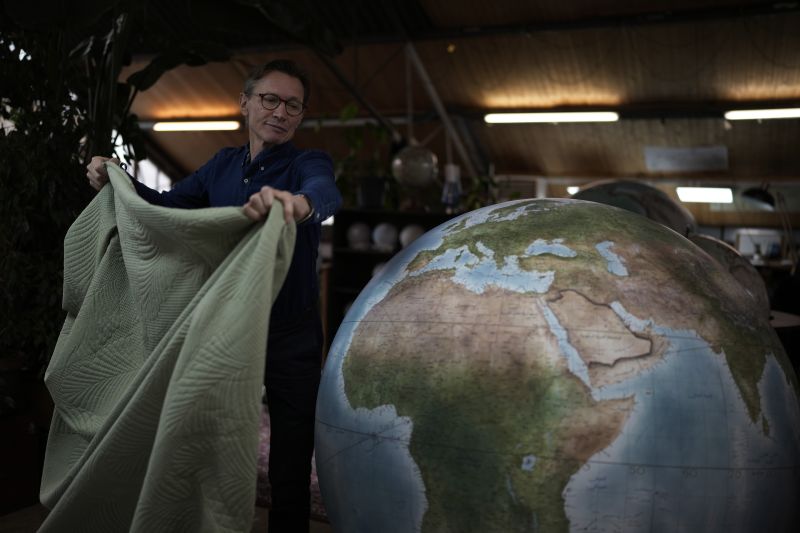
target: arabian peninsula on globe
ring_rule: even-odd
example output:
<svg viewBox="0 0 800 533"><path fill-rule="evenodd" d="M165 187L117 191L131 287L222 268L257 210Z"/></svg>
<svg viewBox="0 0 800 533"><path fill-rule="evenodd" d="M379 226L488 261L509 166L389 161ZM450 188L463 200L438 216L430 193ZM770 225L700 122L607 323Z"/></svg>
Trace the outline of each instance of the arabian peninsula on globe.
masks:
<svg viewBox="0 0 800 533"><path fill-rule="evenodd" d="M323 498L335 531L352 533L572 531L621 532L790 531L796 524L800 479L800 412L797 379L779 341L763 313L730 274L693 243L669 229L628 211L597 203L573 200L519 200L475 210L432 229L394 257L360 294L339 330L326 361L318 399L316 457Z"/></svg>

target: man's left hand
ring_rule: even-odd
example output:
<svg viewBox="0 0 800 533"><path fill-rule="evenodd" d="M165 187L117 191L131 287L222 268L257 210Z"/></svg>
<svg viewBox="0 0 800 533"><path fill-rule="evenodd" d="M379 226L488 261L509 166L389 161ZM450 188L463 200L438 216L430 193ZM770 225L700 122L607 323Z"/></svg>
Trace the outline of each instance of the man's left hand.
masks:
<svg viewBox="0 0 800 533"><path fill-rule="evenodd" d="M268 186L263 186L260 191L251 195L248 201L243 207L244 214L255 221L263 220L271 208L275 199L279 199L282 202L284 210L284 217L287 224L293 221L297 221L303 219L310 211L310 205L303 195L295 195L288 191L276 189Z"/></svg>

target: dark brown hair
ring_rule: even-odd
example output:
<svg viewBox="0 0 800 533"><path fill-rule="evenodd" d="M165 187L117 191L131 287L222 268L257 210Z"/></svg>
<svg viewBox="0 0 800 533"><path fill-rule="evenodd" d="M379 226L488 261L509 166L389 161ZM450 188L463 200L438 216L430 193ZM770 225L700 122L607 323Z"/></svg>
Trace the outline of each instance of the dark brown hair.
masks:
<svg viewBox="0 0 800 533"><path fill-rule="evenodd" d="M309 78L306 72L298 65L294 61L286 59L276 59L255 68L245 82L243 92L247 95L251 95L255 84L266 75L273 71L281 72L297 79L301 82L304 94L303 99L303 104L306 105L310 95L310 85Z"/></svg>

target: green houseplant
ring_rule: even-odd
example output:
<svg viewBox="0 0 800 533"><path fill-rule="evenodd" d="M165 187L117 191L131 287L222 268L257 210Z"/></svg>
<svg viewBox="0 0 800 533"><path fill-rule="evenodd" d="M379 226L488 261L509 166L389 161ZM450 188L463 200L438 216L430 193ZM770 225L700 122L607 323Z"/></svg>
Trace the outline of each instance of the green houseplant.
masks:
<svg viewBox="0 0 800 533"><path fill-rule="evenodd" d="M63 239L67 228L94 195L85 180L85 166L92 155L112 153L116 136L121 136L125 143L122 156L138 160L145 156L144 136L130 108L137 93L151 87L165 71L181 65L197 66L230 58L232 48L249 44L242 36L261 36L265 30L275 30L288 39L307 43L330 56L341 49L332 34L307 14L303 2L275 2L264 0L183 0L179 5L140 0L82 0L56 3L34 0L23 2L4 0L0 6L0 77L4 86L0 99L0 213L4 219L0 229L0 416L19 410L29 394L29 384L40 385L46 363L54 347L63 318L61 310ZM142 70L121 81L120 73L135 51L146 51L152 58ZM166 14L177 9L184 17L178 26Z"/></svg>
<svg viewBox="0 0 800 533"><path fill-rule="evenodd" d="M0 0L0 215L3 221L0 225L0 434L7 450L13 450L0 465L0 516L38 501L38 486L52 406L42 378L64 319L61 309L64 234L94 194L85 179L85 166L91 155L110 154L118 136L125 142L121 155L130 160L145 157L145 139L130 108L138 92L152 86L165 71L180 65L194 66L230 58L232 48L255 44L243 41L240 36L280 35L291 40L309 43L322 53L333 54L340 50L331 33L308 16L304 0L289 2L262 0L179 0L170 3L145 0L78 0L71 2ZM143 69L122 80L120 73L134 52L146 53L151 59Z"/></svg>
<svg viewBox="0 0 800 533"><path fill-rule="evenodd" d="M385 128L378 124L367 123L362 125L352 125L347 123L359 116L360 108L354 101L342 108L338 118L343 124L343 136L347 149L346 154L337 160L335 171L337 179L337 186L342 194L345 208L352 209L361 208L374 209L385 208L390 209L396 202L393 186L388 167L387 156L390 134Z"/></svg>

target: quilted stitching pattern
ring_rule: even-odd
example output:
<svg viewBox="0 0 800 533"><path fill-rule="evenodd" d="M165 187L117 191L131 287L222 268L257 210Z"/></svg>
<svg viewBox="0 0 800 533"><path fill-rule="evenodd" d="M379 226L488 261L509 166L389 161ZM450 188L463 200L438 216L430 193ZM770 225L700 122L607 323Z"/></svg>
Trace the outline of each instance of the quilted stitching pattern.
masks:
<svg viewBox="0 0 800 533"><path fill-rule="evenodd" d="M119 531L250 531L255 499L261 399L267 329L271 307L288 269L294 247L295 225L285 225L280 207L272 210L265 224L254 224L235 207L185 210L156 207L139 198L127 176L116 166L108 165L111 185L104 187L71 227L65 239L64 307L67 317L44 379L56 405L48 442L41 492L42 502L52 510L40 531L108 532Z"/></svg>

